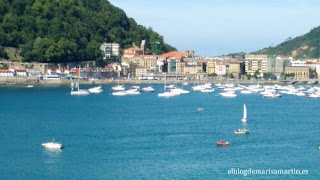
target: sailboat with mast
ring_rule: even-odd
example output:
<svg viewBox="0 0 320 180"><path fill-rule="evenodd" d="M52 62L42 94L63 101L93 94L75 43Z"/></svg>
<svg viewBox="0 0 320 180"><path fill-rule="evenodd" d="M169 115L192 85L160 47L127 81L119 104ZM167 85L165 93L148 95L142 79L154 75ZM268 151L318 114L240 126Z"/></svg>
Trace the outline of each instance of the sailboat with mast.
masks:
<svg viewBox="0 0 320 180"><path fill-rule="evenodd" d="M161 97L171 97L175 96L175 94L170 92L166 91L166 73L165 75L164 90L164 92L163 93L159 93L158 96Z"/></svg>
<svg viewBox="0 0 320 180"><path fill-rule="evenodd" d="M79 74L78 79L75 85L73 81L71 77L71 95L88 95L90 94L88 90L82 89L79 88L80 83L80 79L81 69L79 65Z"/></svg>
<svg viewBox="0 0 320 180"><path fill-rule="evenodd" d="M248 122L247 121L247 109L245 103L243 106L243 118L240 120L244 123Z"/></svg>
<svg viewBox="0 0 320 180"><path fill-rule="evenodd" d="M119 80L120 81L118 78L118 85L111 88L116 91L121 91L125 90L125 87L124 86L119 84Z"/></svg>

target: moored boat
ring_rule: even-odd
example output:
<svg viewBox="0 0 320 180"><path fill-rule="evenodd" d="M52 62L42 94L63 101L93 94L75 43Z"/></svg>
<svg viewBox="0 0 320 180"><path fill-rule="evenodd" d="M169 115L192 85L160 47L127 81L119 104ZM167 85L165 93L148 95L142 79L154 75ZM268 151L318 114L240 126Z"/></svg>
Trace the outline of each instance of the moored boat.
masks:
<svg viewBox="0 0 320 180"><path fill-rule="evenodd" d="M231 145L231 143L222 141L220 141L216 142L216 145L219 146L227 146Z"/></svg>
<svg viewBox="0 0 320 180"><path fill-rule="evenodd" d="M236 130L235 129L234 134L241 135L245 134L249 134L251 132L247 129L238 129L240 130Z"/></svg>
<svg viewBox="0 0 320 180"><path fill-rule="evenodd" d="M154 87L153 89L150 85L149 87L145 87L141 89L140 90L140 91L145 92L154 92Z"/></svg>
<svg viewBox="0 0 320 180"><path fill-rule="evenodd" d="M52 142L43 143L41 144L44 148L51 149L61 149L65 147L61 144L54 141L54 137L52 141Z"/></svg>

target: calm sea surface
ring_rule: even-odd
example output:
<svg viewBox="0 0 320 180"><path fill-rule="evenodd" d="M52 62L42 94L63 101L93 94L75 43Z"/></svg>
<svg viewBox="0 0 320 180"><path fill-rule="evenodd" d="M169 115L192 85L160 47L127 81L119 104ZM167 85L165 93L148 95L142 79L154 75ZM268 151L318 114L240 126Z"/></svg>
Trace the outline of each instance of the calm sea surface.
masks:
<svg viewBox="0 0 320 180"><path fill-rule="evenodd" d="M267 99L258 94L246 95L238 94L237 98L224 98L218 95L219 89L210 94L192 91L188 94L170 98L160 98L156 95L164 90L162 85L154 85L155 92L132 96L115 97L110 95L112 86L105 84L103 93L79 97L70 95L70 88L64 86L27 88L23 87L0 87L1 104L0 109L0 179L239 179L243 178L256 179L320 179L320 152L318 148L320 144L320 99L312 99L288 95L275 99ZM230 168L266 170L268 169L283 170L289 169L308 170L308 175L251 175L227 175ZM50 141L53 137L66 146L62 151L50 151L41 147L41 143ZM248 114L248 121L245 127L241 122L243 104L247 104ZM249 135L234 135L233 130L246 127L251 131ZM229 141L232 145L228 147L217 147L215 143L219 140ZM196 111L200 106L205 111ZM191 86L184 87L190 90Z"/></svg>

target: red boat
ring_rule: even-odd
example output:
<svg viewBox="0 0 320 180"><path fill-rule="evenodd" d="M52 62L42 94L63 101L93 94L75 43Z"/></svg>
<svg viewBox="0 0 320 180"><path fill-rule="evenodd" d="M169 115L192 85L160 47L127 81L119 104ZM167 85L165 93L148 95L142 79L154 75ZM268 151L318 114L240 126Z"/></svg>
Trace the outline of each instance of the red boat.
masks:
<svg viewBox="0 0 320 180"><path fill-rule="evenodd" d="M231 143L222 141L219 142L219 140L216 144L218 145L216 146L226 146L231 145Z"/></svg>

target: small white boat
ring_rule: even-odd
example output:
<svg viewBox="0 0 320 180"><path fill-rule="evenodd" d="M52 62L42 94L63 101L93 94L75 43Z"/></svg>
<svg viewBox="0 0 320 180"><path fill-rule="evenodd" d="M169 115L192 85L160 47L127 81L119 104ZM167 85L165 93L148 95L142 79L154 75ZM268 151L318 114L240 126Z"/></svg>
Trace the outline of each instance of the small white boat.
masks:
<svg viewBox="0 0 320 180"><path fill-rule="evenodd" d="M184 83L182 84L186 86L190 84L188 82L184 82Z"/></svg>
<svg viewBox="0 0 320 180"><path fill-rule="evenodd" d="M243 90L241 91L240 92L240 93L245 94L252 94L253 92L249 90Z"/></svg>
<svg viewBox="0 0 320 180"><path fill-rule="evenodd" d="M234 94L234 92L223 92L218 94L220 94L220 95L224 97L228 97L232 98L237 96L238 95Z"/></svg>
<svg viewBox="0 0 320 180"><path fill-rule="evenodd" d="M125 91L116 91L118 92L113 92L112 95L115 96L123 96L127 95L127 92Z"/></svg>
<svg viewBox="0 0 320 180"><path fill-rule="evenodd" d="M121 91L125 90L125 87L123 85L119 85L119 79L118 81L118 85L111 88L116 91Z"/></svg>
<svg viewBox="0 0 320 180"><path fill-rule="evenodd" d="M298 92L294 95L299 96L305 96L306 94L305 93L300 91L301 92Z"/></svg>
<svg viewBox="0 0 320 180"><path fill-rule="evenodd" d="M43 143L41 144L44 148L51 149L61 149L65 147L62 145L62 144L54 142L54 137L52 141L52 142Z"/></svg>
<svg viewBox="0 0 320 180"><path fill-rule="evenodd" d="M111 88L116 91L120 91L125 90L125 87L122 85L118 85Z"/></svg>
<svg viewBox="0 0 320 180"><path fill-rule="evenodd" d="M126 91L127 95L138 95L141 93L136 89L131 89Z"/></svg>
<svg viewBox="0 0 320 180"><path fill-rule="evenodd" d="M309 98L319 98L319 95L315 94L311 94L310 93Z"/></svg>
<svg viewBox="0 0 320 180"><path fill-rule="evenodd" d="M170 92L165 92L163 93L159 93L158 96L161 97L172 97L176 95Z"/></svg>
<svg viewBox="0 0 320 180"><path fill-rule="evenodd" d="M240 130L236 130L235 129L234 134L241 135L248 134L251 132L247 129L238 129Z"/></svg>
<svg viewBox="0 0 320 180"><path fill-rule="evenodd" d="M90 94L89 91L83 89L79 89L76 91L71 91L71 95L89 95Z"/></svg>
<svg viewBox="0 0 320 180"><path fill-rule="evenodd" d="M35 86L33 85L28 85L27 88L33 88Z"/></svg>
<svg viewBox="0 0 320 180"><path fill-rule="evenodd" d="M99 93L103 92L102 87L100 86L96 87L90 88L87 90L91 93Z"/></svg>
<svg viewBox="0 0 320 180"><path fill-rule="evenodd" d="M269 94L264 94L263 97L268 98L277 98L282 96L280 94L272 93L267 93Z"/></svg>
<svg viewBox="0 0 320 180"><path fill-rule="evenodd" d="M165 86L165 89L174 89L175 87L175 85L168 85L170 86Z"/></svg>
<svg viewBox="0 0 320 180"><path fill-rule="evenodd" d="M135 89L139 90L140 88L140 86L132 86L131 89Z"/></svg>
<svg viewBox="0 0 320 180"><path fill-rule="evenodd" d="M209 89L211 88L207 88L205 89L199 90L204 93L209 93L214 92L214 88Z"/></svg>
<svg viewBox="0 0 320 180"><path fill-rule="evenodd" d="M145 92L154 92L154 87L153 89L150 85L149 87L145 87L140 90L140 91Z"/></svg>
<svg viewBox="0 0 320 180"><path fill-rule="evenodd" d="M187 94L191 92L180 88L176 88L174 89L169 90L174 93L177 93L175 92L182 94Z"/></svg>
<svg viewBox="0 0 320 180"><path fill-rule="evenodd" d="M243 106L243 118L240 120L244 123L247 122L247 109L245 103Z"/></svg>

